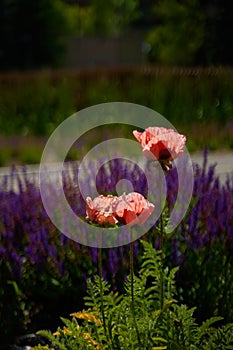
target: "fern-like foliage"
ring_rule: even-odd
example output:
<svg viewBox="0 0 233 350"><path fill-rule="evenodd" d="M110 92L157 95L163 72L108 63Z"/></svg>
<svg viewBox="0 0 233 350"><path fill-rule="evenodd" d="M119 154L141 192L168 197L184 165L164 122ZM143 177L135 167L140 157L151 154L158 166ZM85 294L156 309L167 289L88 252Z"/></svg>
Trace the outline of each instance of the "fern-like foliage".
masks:
<svg viewBox="0 0 233 350"><path fill-rule="evenodd" d="M233 349L233 324L227 324L220 328L211 332L209 339L205 340L205 345L203 346L203 350L228 350Z"/></svg>
<svg viewBox="0 0 233 350"><path fill-rule="evenodd" d="M178 269L177 267L170 270L166 267L163 266L163 259L161 251L156 251L151 244L145 241L141 241L144 247L143 261L139 273L140 278L143 279L146 275L147 281L151 282L150 286L146 289L146 295L148 299L147 301L149 302L151 301L155 303L159 309L160 293L160 283L162 277L163 284L164 296L165 304L169 302L174 299L176 294L175 279L175 275Z"/></svg>
<svg viewBox="0 0 233 350"><path fill-rule="evenodd" d="M194 316L195 308L190 309L185 305L178 305L175 299L176 294L175 281L176 268L170 270L163 266L163 257L161 252L154 249L151 244L143 241L144 251L143 259L138 275L133 277L134 299L134 309L132 310L131 278L125 282L125 291L122 296L112 292L108 283L97 276L88 281L88 294L85 299L85 310L73 313L71 319L62 319L64 326L53 333L46 331L38 332L50 340L56 350L72 350L76 349L87 350L93 349L100 350L190 350L233 349L233 325L228 325L218 328L213 326L216 322L221 321L221 317L214 317L206 321L200 327L196 322ZM163 293L164 301L161 309L161 280L163 284ZM34 350L41 350L37 346Z"/></svg>
<svg viewBox="0 0 233 350"><path fill-rule="evenodd" d="M90 308L91 309L96 313L100 313L101 307L101 299L103 299L103 302L105 311L107 311L110 306L109 303L111 299L113 303L114 303L114 298L112 294L113 293L109 294L110 286L106 281L102 279L100 283L100 277L98 276L94 276L94 282L90 279L88 279L87 284L87 289L88 295L84 298L86 307ZM102 284L102 290L100 284L101 282ZM101 289L102 291L102 297L101 294ZM111 294L111 298L110 297Z"/></svg>

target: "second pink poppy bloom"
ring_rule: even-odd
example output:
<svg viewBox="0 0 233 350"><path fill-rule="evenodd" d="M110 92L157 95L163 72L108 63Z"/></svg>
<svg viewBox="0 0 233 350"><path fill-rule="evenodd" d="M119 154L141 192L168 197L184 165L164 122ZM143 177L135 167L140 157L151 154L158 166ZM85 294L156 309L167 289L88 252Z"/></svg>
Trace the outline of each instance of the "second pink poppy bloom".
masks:
<svg viewBox="0 0 233 350"><path fill-rule="evenodd" d="M95 223L101 226L110 226L118 224L143 225L152 213L154 209L154 205L147 200L144 196L137 192L133 192L128 194L123 194L122 196L118 197L110 195L106 196L101 195L93 200L89 197L87 197L86 202L86 218L93 223Z"/></svg>
<svg viewBox="0 0 233 350"><path fill-rule="evenodd" d="M118 221L115 217L113 210L112 204L118 197L110 195L106 196L100 195L92 200L89 196L86 199L86 219L87 219L93 223L97 224L101 226L109 226L114 225L118 223Z"/></svg>
<svg viewBox="0 0 233 350"><path fill-rule="evenodd" d="M144 196L137 192L133 192L128 194L124 194L116 199L113 204L114 212L120 223L124 224L135 225L135 224L139 225L143 225L150 216L154 210L154 205L147 200Z"/></svg>

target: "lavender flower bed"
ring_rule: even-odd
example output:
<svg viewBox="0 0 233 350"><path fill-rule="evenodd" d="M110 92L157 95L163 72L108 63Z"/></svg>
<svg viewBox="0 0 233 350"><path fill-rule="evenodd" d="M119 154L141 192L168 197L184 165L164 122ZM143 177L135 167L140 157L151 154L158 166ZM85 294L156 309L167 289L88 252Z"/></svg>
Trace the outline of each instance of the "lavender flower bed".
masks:
<svg viewBox="0 0 233 350"><path fill-rule="evenodd" d="M87 277L97 272L97 249L83 246L67 238L54 227L43 208L38 187L30 180L25 172L21 178L13 168L11 173L2 180L0 194L0 210L1 214L0 229L0 321L3 339L21 333L25 329L33 331L40 328L57 326L60 315L66 315L82 307L82 298L85 293L85 282ZM180 265L180 270L177 275L178 299L192 306L197 304L200 312L197 316L200 320L216 314L224 316L227 321L233 321L233 302L231 296L233 285L233 277L231 273L233 266L233 183L228 179L224 185L220 183L214 172L214 166L208 166L206 153L202 169L194 165L195 180L192 201L188 213L174 233L164 244L171 265ZM116 192L116 184L121 179L127 179L132 183L134 190L146 196L148 189L147 181L140 168L132 162L116 159L102 166L96 180L98 191L104 194ZM128 273L128 245L116 248L104 249L104 276L112 282L113 286L120 286ZM77 186L78 167L72 163L64 177L64 187L67 198L74 211L81 217L85 218L85 202ZM175 169L167 174L168 198L168 208L172 208L177 195L177 174ZM155 248L160 247L155 227L143 237L154 242ZM140 243L136 242L134 254L140 259ZM93 177L91 166L86 175L86 184ZM18 191L13 190L17 184Z"/></svg>

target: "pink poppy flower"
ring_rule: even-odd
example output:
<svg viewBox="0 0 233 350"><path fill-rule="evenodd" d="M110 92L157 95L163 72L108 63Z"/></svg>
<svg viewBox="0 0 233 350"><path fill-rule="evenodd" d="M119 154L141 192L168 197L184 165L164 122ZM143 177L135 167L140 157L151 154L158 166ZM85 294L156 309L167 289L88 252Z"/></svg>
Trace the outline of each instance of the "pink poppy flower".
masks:
<svg viewBox="0 0 233 350"><path fill-rule="evenodd" d="M113 202L118 198L115 196L110 195L106 196L100 195L93 200L89 197L86 198L86 219L101 226L105 226L114 225L118 223L118 221L115 216L113 212L112 206Z"/></svg>
<svg viewBox="0 0 233 350"><path fill-rule="evenodd" d="M144 224L149 217L152 213L154 209L154 205L144 198L142 194L135 192L128 194L124 194L116 199L113 203L113 209L117 218L121 224L136 224L140 225Z"/></svg>
<svg viewBox="0 0 233 350"><path fill-rule="evenodd" d="M186 137L176 132L172 129L168 129L163 127L149 127L143 132L139 132L136 130L133 131L133 134L138 141L141 145L143 149L143 154L149 159L157 159L161 163L165 170L169 170L171 167L171 161L178 157L183 153L186 141Z"/></svg>

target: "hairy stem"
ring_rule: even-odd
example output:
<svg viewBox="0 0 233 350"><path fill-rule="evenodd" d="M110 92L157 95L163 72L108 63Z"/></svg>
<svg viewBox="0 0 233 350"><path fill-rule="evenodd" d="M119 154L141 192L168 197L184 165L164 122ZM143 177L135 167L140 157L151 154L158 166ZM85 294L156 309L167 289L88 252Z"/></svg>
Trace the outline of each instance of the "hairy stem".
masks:
<svg viewBox="0 0 233 350"><path fill-rule="evenodd" d="M163 172L161 167L161 169L159 169L159 176L160 196L161 206L160 225L159 231L160 233L160 244L161 258L160 277L160 309L163 310L164 304L164 274L163 270L164 252L164 234L163 215L163 211L162 207L163 203L162 199L163 195L162 186L163 175L167 173L165 172Z"/></svg>
<svg viewBox="0 0 233 350"><path fill-rule="evenodd" d="M101 313L103 322L104 332L107 340L107 332L106 321L104 312L104 308L103 291L103 274L102 257L102 248L98 248L98 266L99 270L100 284L100 288L101 306Z"/></svg>
<svg viewBox="0 0 233 350"><path fill-rule="evenodd" d="M138 345L140 346L141 345L140 336L139 332L135 315L135 311L134 294L134 274L133 257L133 242L130 242L130 278L131 296L131 310L135 327L138 341Z"/></svg>
<svg viewBox="0 0 233 350"><path fill-rule="evenodd" d="M163 218L161 213L160 222L160 241L161 259L161 264L160 281L160 309L163 310L164 304L164 288L163 271L163 251L164 239L164 235Z"/></svg>

